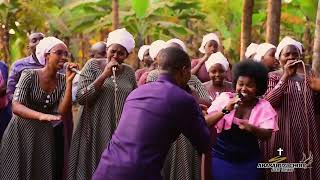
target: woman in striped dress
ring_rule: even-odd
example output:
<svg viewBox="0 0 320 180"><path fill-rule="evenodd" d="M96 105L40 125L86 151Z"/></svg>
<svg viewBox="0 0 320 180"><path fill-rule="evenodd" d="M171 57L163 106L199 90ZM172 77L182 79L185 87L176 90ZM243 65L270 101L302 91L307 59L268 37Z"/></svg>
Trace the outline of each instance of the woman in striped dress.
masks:
<svg viewBox="0 0 320 180"><path fill-rule="evenodd" d="M301 44L298 42L286 36L279 44L275 56L279 61L282 69L274 72L269 73L269 81L268 88L265 97L277 111L280 131L272 135L272 138L267 142L262 144L262 148L265 162L272 158L280 155L287 158L284 162L289 163L298 163L303 161L311 168L303 169L296 169L292 172L282 172L278 173L269 171L271 170L266 168L266 179L275 180L287 180L320 179L320 122L318 118L319 110L319 102L320 100L318 94L310 88L309 79L310 81L310 71L307 71L306 75L298 73L296 69L300 66L303 67L301 63L295 64L296 60L300 59L301 52ZM305 88L305 78L307 78ZM281 155L278 150L282 151Z"/></svg>
<svg viewBox="0 0 320 180"><path fill-rule="evenodd" d="M101 158L101 154L105 148L118 124L125 100L131 91L136 88L136 84L135 75L133 69L127 65L122 64L132 50L135 43L132 35L124 29L118 29L108 34L107 45L107 60L99 60L93 59L87 62L82 71L83 76L80 77L78 86L77 97L78 103L84 107L73 136L70 149L68 172L68 180L87 180L91 178ZM116 68L114 77L112 67Z"/></svg>
<svg viewBox="0 0 320 180"><path fill-rule="evenodd" d="M53 180L58 180L62 179L63 165L63 136L67 135L63 133L63 126L60 115L64 116L71 109L72 103L71 96L72 92L72 80L76 74L68 70L77 65L69 64L65 76L57 73L62 68L69 55L66 45L61 41L53 37L47 37L40 41L37 47L37 55L38 59L44 58L46 63L44 68L37 70L24 70L14 93L13 106L13 116L5 132L1 143L0 160L0 179L4 179L17 180L21 179L28 180L42 179Z"/></svg>

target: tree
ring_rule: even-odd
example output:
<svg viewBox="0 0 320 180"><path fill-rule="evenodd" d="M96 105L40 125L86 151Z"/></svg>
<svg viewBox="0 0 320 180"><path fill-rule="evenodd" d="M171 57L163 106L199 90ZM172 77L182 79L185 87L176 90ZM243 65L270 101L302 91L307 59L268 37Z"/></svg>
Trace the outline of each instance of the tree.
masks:
<svg viewBox="0 0 320 180"><path fill-rule="evenodd" d="M320 76L320 2L318 2L318 7L316 21L315 36L314 40L313 55L313 59L312 68L315 70L318 77Z"/></svg>
<svg viewBox="0 0 320 180"><path fill-rule="evenodd" d="M252 18L254 2L254 0L244 0L243 5L242 23L241 26L241 40L240 55L240 59L244 59L245 58L244 53L245 55L246 47L250 44L251 38L251 34Z"/></svg>
<svg viewBox="0 0 320 180"><path fill-rule="evenodd" d="M267 26L266 41L271 44L276 45L278 44L280 32L280 27L281 9L281 0L268 0L268 9L267 22Z"/></svg>
<svg viewBox="0 0 320 180"><path fill-rule="evenodd" d="M112 22L112 28L113 30L118 29L120 25L119 18L119 4L118 0L112 0L112 15L113 13Z"/></svg>

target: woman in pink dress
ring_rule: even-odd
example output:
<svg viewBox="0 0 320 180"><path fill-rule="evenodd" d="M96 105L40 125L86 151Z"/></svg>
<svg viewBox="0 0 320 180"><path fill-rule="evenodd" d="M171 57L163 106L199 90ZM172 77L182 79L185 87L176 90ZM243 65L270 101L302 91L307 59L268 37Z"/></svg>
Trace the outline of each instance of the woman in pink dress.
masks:
<svg viewBox="0 0 320 180"><path fill-rule="evenodd" d="M226 179L249 180L256 180L261 177L261 173L257 167L261 157L258 140L266 140L271 137L272 132L278 130L276 118L277 114L269 102L258 97L263 95L267 88L268 77L267 70L262 64L251 60L247 60L237 64L233 72L233 85L237 93L223 93L214 100L208 111L209 115L205 116L208 126L215 126L218 134L216 142L212 147L212 179L218 180Z"/></svg>

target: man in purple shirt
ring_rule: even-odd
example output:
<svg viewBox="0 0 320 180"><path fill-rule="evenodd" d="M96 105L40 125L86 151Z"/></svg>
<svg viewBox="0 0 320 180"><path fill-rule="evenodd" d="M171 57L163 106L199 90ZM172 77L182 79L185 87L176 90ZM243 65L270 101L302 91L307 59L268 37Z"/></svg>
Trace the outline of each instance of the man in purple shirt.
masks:
<svg viewBox="0 0 320 180"><path fill-rule="evenodd" d="M31 52L31 55L27 57L17 60L11 67L11 68L7 84L7 92L9 101L12 101L12 98L16 87L15 87L18 82L20 77L23 70L28 69L38 69L43 67L43 66L38 60L35 55L36 47L40 40L44 38L44 34L38 32L36 33L32 33L29 37L29 42L28 47Z"/></svg>
<svg viewBox="0 0 320 180"><path fill-rule="evenodd" d="M161 180L162 178L160 173L167 153L171 145L176 139L181 132L188 138L199 153L204 153L209 147L210 140L208 129L201 111L193 96L184 90L191 75L191 66L189 57L184 51L177 48L170 47L161 51L159 55L160 75L156 82L146 84L133 91L127 98L119 124L108 145L103 154L98 167L93 177L93 180Z"/></svg>

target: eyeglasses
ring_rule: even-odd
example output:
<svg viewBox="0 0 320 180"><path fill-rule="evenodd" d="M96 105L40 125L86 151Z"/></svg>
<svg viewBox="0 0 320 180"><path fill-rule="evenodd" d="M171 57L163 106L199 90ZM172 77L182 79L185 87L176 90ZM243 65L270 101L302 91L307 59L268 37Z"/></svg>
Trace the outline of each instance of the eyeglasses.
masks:
<svg viewBox="0 0 320 180"><path fill-rule="evenodd" d="M53 53L60 57L64 56L68 58L72 55L67 51L59 50L56 51L51 51L48 53Z"/></svg>

